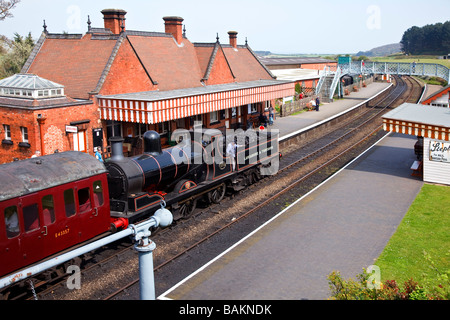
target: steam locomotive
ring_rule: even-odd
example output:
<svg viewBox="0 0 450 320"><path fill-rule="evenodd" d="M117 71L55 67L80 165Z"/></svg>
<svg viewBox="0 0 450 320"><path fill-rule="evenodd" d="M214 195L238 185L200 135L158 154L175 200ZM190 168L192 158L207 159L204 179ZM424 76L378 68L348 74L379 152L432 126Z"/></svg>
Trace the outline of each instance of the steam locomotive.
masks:
<svg viewBox="0 0 450 320"><path fill-rule="evenodd" d="M110 138L112 153L111 158L102 163L92 156L76 151L62 152L0 165L0 277L77 245L94 240L151 216L163 203L172 211L175 220L189 217L196 207L197 201L201 199L215 204L221 201L227 190L240 190L266 175L276 172L280 154L278 150L278 133L248 130L225 135L220 130L203 129L191 131L183 130L175 137L179 144L162 150L160 135L154 131L147 131L144 135L144 154L131 157L123 157L123 137ZM231 144L235 150L235 158L225 153Z"/></svg>

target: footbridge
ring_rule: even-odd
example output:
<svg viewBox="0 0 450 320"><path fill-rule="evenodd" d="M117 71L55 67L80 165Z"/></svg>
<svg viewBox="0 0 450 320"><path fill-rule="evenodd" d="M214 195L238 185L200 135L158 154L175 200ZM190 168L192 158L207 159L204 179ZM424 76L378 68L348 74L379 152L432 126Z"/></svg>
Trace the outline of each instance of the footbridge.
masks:
<svg viewBox="0 0 450 320"><path fill-rule="evenodd" d="M322 93L325 98L332 99L340 79L342 75L373 74L406 75L426 76L435 77L440 77L449 83L450 75L450 69L445 66L439 64L423 63L418 63L414 62L410 63L398 62L372 62L356 61L358 62L345 63L341 63L334 67L325 67L321 75L321 77L316 88L316 94Z"/></svg>
<svg viewBox="0 0 450 320"><path fill-rule="evenodd" d="M447 81L448 83L450 76L450 69L440 64L422 63L382 62L367 62L359 61L345 64L339 64L338 66L341 70L342 74L383 74L406 75L428 76L439 77Z"/></svg>

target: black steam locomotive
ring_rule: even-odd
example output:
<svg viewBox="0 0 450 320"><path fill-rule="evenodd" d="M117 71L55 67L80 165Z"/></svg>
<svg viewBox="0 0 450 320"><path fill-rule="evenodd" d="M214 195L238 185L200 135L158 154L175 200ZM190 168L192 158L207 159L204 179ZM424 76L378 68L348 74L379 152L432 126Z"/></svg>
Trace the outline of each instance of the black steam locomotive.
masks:
<svg viewBox="0 0 450 320"><path fill-rule="evenodd" d="M144 135L144 154L127 158L123 156L122 149L123 138L111 138L112 156L105 164L108 171L108 181L110 196L111 216L120 219L125 219L131 223L145 215L149 214L159 207L162 199L172 211L175 219L186 218L191 215L196 207L197 201L202 198L210 202L218 203L224 196L228 189L239 190L261 178L262 175L271 174L277 170L279 156L278 145L278 134L269 131L237 130L228 135L223 135L221 131L212 129L204 129L193 131L182 131L178 136L179 143L173 147L162 149L159 134L154 131L147 131ZM230 148L235 148L234 152L230 152Z"/></svg>

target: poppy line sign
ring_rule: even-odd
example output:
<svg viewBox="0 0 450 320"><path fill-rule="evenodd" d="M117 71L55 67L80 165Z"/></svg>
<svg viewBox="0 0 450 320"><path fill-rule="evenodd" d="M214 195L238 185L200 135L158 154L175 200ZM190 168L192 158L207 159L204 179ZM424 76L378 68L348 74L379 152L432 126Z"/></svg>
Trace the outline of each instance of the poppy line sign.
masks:
<svg viewBox="0 0 450 320"><path fill-rule="evenodd" d="M443 142L439 141L430 141L430 160L433 161L446 162L450 162L450 143Z"/></svg>

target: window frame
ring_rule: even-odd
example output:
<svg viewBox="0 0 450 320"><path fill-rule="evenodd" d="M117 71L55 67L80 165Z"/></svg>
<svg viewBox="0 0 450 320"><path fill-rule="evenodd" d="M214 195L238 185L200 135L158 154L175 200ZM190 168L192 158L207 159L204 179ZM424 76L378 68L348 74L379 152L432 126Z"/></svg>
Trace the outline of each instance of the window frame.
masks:
<svg viewBox="0 0 450 320"><path fill-rule="evenodd" d="M7 140L11 140L11 129L10 125L6 124L3 124L4 135L4 139Z"/></svg>

